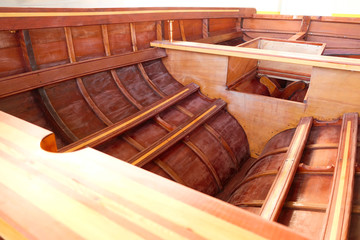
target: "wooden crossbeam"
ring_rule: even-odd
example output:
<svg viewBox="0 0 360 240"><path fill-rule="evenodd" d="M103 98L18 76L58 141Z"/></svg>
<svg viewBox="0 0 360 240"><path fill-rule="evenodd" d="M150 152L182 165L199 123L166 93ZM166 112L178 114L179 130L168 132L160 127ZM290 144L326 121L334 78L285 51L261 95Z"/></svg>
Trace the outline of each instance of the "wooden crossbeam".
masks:
<svg viewBox="0 0 360 240"><path fill-rule="evenodd" d="M188 85L173 95L167 97L145 108L138 112L134 115L130 116L115 124L105 128L82 139L67 146L59 150L59 152L71 152L86 147L93 147L98 145L104 142L113 137L123 133L131 128L140 124L153 117L160 112L172 105L185 98L199 89L199 86L193 83Z"/></svg>
<svg viewBox="0 0 360 240"><path fill-rule="evenodd" d="M151 46L169 49L201 53L224 56L228 56L271 61L289 63L334 69L355 71L360 72L360 59L353 59L341 57L334 57L301 53L288 52L263 49L247 48L243 48L231 46L224 46L192 42L187 42L175 41L171 42L167 41L154 41L150 43Z"/></svg>
<svg viewBox="0 0 360 240"><path fill-rule="evenodd" d="M282 208L294 177L298 166L309 135L313 120L312 117L306 117L301 119L299 124L295 132L283 162L266 198L261 210L260 215L264 218L268 220L275 221L278 217Z"/></svg>
<svg viewBox="0 0 360 240"><path fill-rule="evenodd" d="M353 188L354 184L355 168L357 144L358 114L356 113L349 113L344 114L341 131L337 157L334 176L333 179L332 189L328 206L326 213L324 229L321 239L347 239L349 224L350 226L350 219L352 204Z"/></svg>
<svg viewBox="0 0 360 240"><path fill-rule="evenodd" d="M14 94L23 92L41 87L52 84L87 75L112 69L135 64L160 58L165 57L167 53L162 49L146 49L148 50L143 50L132 53L128 53L124 54L111 56L88 60L80 62L66 64L58 66L31 72L16 75L2 78L0 80L0 98Z"/></svg>
<svg viewBox="0 0 360 240"><path fill-rule="evenodd" d="M223 100L219 99L214 102L206 109L197 115L194 116L185 123L176 128L175 130L169 133L147 148L143 151L132 157L129 161L132 164L140 167L144 165L152 160L158 156L170 147L182 139L203 123L208 119L213 116L223 108L227 104Z"/></svg>
<svg viewBox="0 0 360 240"><path fill-rule="evenodd" d="M213 44L222 42L230 40L241 37L243 36L242 32L230 32L232 33L227 33L219 35L217 35L200 39L194 41L194 42L205 43L209 43Z"/></svg>

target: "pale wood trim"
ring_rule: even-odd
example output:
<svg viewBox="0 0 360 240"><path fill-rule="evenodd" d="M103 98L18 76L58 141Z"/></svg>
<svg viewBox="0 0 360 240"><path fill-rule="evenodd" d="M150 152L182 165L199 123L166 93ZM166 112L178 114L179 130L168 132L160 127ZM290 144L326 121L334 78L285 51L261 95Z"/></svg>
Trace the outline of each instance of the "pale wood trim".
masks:
<svg viewBox="0 0 360 240"><path fill-rule="evenodd" d="M140 153L131 158L129 161L132 164L140 167L144 165L148 162L155 158L171 146L183 138L187 135L193 130L197 127L215 114L219 111L225 106L225 102L221 100L217 100L210 105L208 109L190 119L189 121L184 124L180 126L175 130L166 135L157 142L153 144L146 149Z"/></svg>
<svg viewBox="0 0 360 240"><path fill-rule="evenodd" d="M350 224L351 209L355 174L355 168L357 145L358 115L358 113L349 113L344 114L341 131L340 139L332 188L325 218L325 222L322 234L320 239L347 239L348 231Z"/></svg>
<svg viewBox="0 0 360 240"><path fill-rule="evenodd" d="M285 201L286 197L292 183L294 177L304 149L308 138L313 121L312 117L306 117L301 119L293 137L283 163L271 187L263 205L260 213L261 217L271 221L276 221L281 211L282 206Z"/></svg>
<svg viewBox="0 0 360 240"><path fill-rule="evenodd" d="M293 53L269 50L264 49L244 48L206 44L201 43L176 41L172 42L164 41L155 41L151 42L151 46L156 47L178 50L194 52L211 54L225 56L229 56L246 58L264 60L297 64L320 67L326 68L356 71L360 71L360 59L352 59L340 57L336 57L297 53Z"/></svg>

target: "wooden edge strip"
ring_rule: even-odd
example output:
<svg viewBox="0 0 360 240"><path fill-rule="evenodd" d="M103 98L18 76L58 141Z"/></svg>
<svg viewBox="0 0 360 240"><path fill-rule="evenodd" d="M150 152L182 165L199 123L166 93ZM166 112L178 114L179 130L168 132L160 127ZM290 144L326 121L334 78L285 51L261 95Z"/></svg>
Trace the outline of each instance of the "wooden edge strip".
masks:
<svg viewBox="0 0 360 240"><path fill-rule="evenodd" d="M311 66L334 69L357 71L360 71L360 59L352 59L341 57L336 57L298 53L292 53L288 52L263 49L247 48L242 48L230 46L226 46L191 42L186 42L176 41L172 42L166 41L152 41L150 46L185 51L209 54L225 56L229 56L262 60L267 60L271 61L297 64Z"/></svg>
<svg viewBox="0 0 360 240"><path fill-rule="evenodd" d="M210 36L200 39L193 41L195 42L203 43L207 43L214 44L219 43L230 40L237 38L242 37L242 32L230 32L232 33L228 33L217 35L216 35L209 37ZM204 37L204 34L203 35Z"/></svg>
<svg viewBox="0 0 360 240"><path fill-rule="evenodd" d="M197 115L193 117L187 122L178 127L177 129L171 132L150 146L145 150L131 158L129 161L132 164L140 167L157 157L160 154L192 132L195 129L223 108L227 104L220 99L215 101L205 110Z"/></svg>
<svg viewBox="0 0 360 240"><path fill-rule="evenodd" d="M338 152L330 198L325 218L325 222L322 234L321 239L347 239L348 231L350 224L351 207L352 203L353 190L355 170L357 143L358 115L357 113L349 113L344 114L341 131Z"/></svg>
<svg viewBox="0 0 360 240"><path fill-rule="evenodd" d="M282 207L284 203L294 177L298 166L309 135L313 120L313 117L306 117L301 119L293 137L283 163L271 187L260 212L260 216L268 220L272 221L276 221L280 213Z"/></svg>
<svg viewBox="0 0 360 240"><path fill-rule="evenodd" d="M154 49L149 49L138 51L137 52L111 56L71 63L49 68L2 78L0 80L0 98L34 89L56 83L61 82L83 76L116 68L136 64L144 61L148 61L161 58L166 56L165 50L156 48Z"/></svg>
<svg viewBox="0 0 360 240"><path fill-rule="evenodd" d="M183 99L193 93L199 90L199 86L195 84L189 84L175 94L167 97L151 105L144 108L135 114L126 118L119 122L113 125L103 129L84 138L59 150L59 152L71 152L82 148L87 146L89 147L93 147L98 145L113 137L118 135L139 124L140 124L154 116L168 107Z"/></svg>

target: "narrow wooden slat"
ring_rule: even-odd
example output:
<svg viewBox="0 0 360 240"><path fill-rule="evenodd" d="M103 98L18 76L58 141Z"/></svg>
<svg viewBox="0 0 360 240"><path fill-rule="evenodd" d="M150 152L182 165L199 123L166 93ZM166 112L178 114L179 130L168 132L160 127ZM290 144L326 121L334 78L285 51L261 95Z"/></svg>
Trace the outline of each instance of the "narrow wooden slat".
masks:
<svg viewBox="0 0 360 240"><path fill-rule="evenodd" d="M185 123L180 126L175 130L166 135L140 153L131 158L129 162L137 166L142 166L157 157L157 156L182 139L192 131L203 123L223 108L227 104L221 100L216 100L204 111L195 116Z"/></svg>
<svg viewBox="0 0 360 240"><path fill-rule="evenodd" d="M186 36L184 27L184 23L183 20L179 20L180 32L182 41L186 41Z"/></svg>
<svg viewBox="0 0 360 240"><path fill-rule="evenodd" d="M0 79L0 97L3 97L18 93L23 92L41 87L79 77L120 67L127 66L139 63L139 62L148 61L161 58L166 56L165 50L156 48L154 49L149 49L138 51L133 53L129 53L107 57L98 58L75 63L71 63L49 68L44 69L27 73L20 74Z"/></svg>
<svg viewBox="0 0 360 240"><path fill-rule="evenodd" d="M196 40L193 42L206 43L210 43L214 44L226 41L237 38L242 37L242 32L230 32L232 33L228 33L219 35L212 36L205 38Z"/></svg>
<svg viewBox="0 0 360 240"><path fill-rule="evenodd" d="M167 97L151 105L144 108L140 111L133 115L128 117L117 123L101 130L86 137L79 141L69 145L59 150L59 152L69 152L77 150L87 146L89 147L93 147L104 142L113 137L121 134L133 127L138 125L153 117L165 109L195 92L200 88L195 84L190 84L185 87L175 94Z"/></svg>
<svg viewBox="0 0 360 240"><path fill-rule="evenodd" d="M294 177L304 149L306 144L307 139L309 135L313 120L312 117L306 117L301 119L291 142L283 163L268 193L263 206L260 213L261 217L271 221L276 221L280 213L282 207L284 203Z"/></svg>
<svg viewBox="0 0 360 240"><path fill-rule="evenodd" d="M144 107L130 94L122 83L114 69L111 69L110 71L113 78L117 86L121 92L136 108L141 109ZM102 30L102 35L103 43L106 55L107 56L111 56L110 44L109 43L108 30L107 25L103 25L101 26Z"/></svg>
<svg viewBox="0 0 360 240"><path fill-rule="evenodd" d="M203 19L202 22L202 37L204 38L208 38L209 36L209 19Z"/></svg>
<svg viewBox="0 0 360 240"><path fill-rule="evenodd" d="M34 54L31 40L29 32L29 30L22 30L22 35L24 39L24 43L26 48L27 53L27 57L29 61L30 66L32 71L34 71L38 70L38 67L35 58ZM24 55L24 52L23 53Z"/></svg>
<svg viewBox="0 0 360 240"><path fill-rule="evenodd" d="M225 56L229 56L262 60L268 60L278 62L290 63L334 69L345 70L350 70L360 72L360 59L324 56L300 53L293 53L263 49L247 48L242 48L230 46L223 46L219 45L190 42L184 42L178 41L174 42L164 41L155 41L151 42L151 46L177 50L194 52L218 55Z"/></svg>
<svg viewBox="0 0 360 240"><path fill-rule="evenodd" d="M203 125L206 130L217 139L218 139L226 151L230 156L233 162L235 167L237 167L237 162L235 154L227 142L213 127L206 123L203 124L205 125ZM185 108L179 105L175 105L176 109L190 117L192 117L195 115L193 114Z"/></svg>
<svg viewBox="0 0 360 240"><path fill-rule="evenodd" d="M209 124L205 123L204 126L205 129L213 136L219 141L229 155L235 167L237 167L237 160L234 152L229 145L225 139L212 127Z"/></svg>
<svg viewBox="0 0 360 240"><path fill-rule="evenodd" d="M92 99L85 86L82 79L80 78L76 78L76 82L81 94L89 106L99 119L104 123L109 126L113 124L105 115L99 108ZM67 27L64 28L65 32L66 41L70 62L72 63L76 62L76 58L71 29Z"/></svg>
<svg viewBox="0 0 360 240"><path fill-rule="evenodd" d="M149 85L159 96L164 97L167 95L159 88L153 82L149 77L146 72L141 62L137 64L137 67L140 72L142 76ZM133 51L136 52L138 51L137 45L136 34L135 25L134 23L130 23L130 29L132 45Z"/></svg>
<svg viewBox="0 0 360 240"><path fill-rule="evenodd" d="M187 146L194 152L205 165L209 170L215 181L218 187L218 188L220 192L223 188L220 178L214 167L211 163L207 156L198 148L195 144L188 140L186 140L182 142L186 143L184 144Z"/></svg>
<svg viewBox="0 0 360 240"><path fill-rule="evenodd" d="M345 114L344 113L341 131L338 151L331 193L328 207L326 213L324 228L321 239L347 239L348 233L348 229L350 225L350 220L355 172L355 168L357 144L358 114L356 113L349 113Z"/></svg>

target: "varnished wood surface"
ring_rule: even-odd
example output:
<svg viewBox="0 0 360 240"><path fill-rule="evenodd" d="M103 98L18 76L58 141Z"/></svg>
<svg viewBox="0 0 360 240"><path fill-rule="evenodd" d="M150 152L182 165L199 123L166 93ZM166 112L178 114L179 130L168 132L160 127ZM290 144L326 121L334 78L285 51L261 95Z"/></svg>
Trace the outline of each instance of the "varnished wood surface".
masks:
<svg viewBox="0 0 360 240"><path fill-rule="evenodd" d="M177 50L219 55L263 60L276 61L286 63L291 63L303 65L334 69L348 70L355 71L360 71L360 60L337 57L319 56L308 54L296 53L292 53L262 49L246 48L236 48L229 46L209 45L209 44L185 42L181 42L153 41L150 46Z"/></svg>
<svg viewBox="0 0 360 240"><path fill-rule="evenodd" d="M102 24L107 24L133 22L138 22L162 20L175 19L192 19L215 18L235 18L245 16L252 16L257 11L253 8L169 8L132 8L110 9L92 9L88 10L84 9L59 9L19 8L0 8L1 16L0 15L1 30L29 29L43 27L51 27ZM41 21L46 18L46 22Z"/></svg>
<svg viewBox="0 0 360 240"><path fill-rule="evenodd" d="M0 113L1 122L0 127L4 135L1 140L1 192L4 197L0 208L1 227L0 234L6 239L47 239L55 237L77 239L84 238L93 239L100 238L104 239L125 238L136 239L140 238L155 239L159 238L183 239L192 238L215 239L223 238L232 239L304 239L304 238L277 224L267 222L253 215L197 192L193 191L93 150L89 149L69 154L57 154L46 152L40 148L40 140L51 133L6 114ZM15 213L21 210L21 214Z"/></svg>
<svg viewBox="0 0 360 240"><path fill-rule="evenodd" d="M285 157L282 165L271 187L260 212L260 216L268 220L272 221L277 220L278 216L280 215L281 209L284 203L296 172L304 150L312 125L313 120L310 116L306 118L302 118L296 130Z"/></svg>
<svg viewBox="0 0 360 240"><path fill-rule="evenodd" d="M138 62L149 60L157 59L165 56L165 52L160 49L148 49L134 53L130 53L122 55L111 56L98 59L93 59L75 63L65 64L59 67L54 67L27 73L20 76L13 76L2 78L0 80L1 91L0 96L2 97L44 86L78 77L111 69L118 67L131 65Z"/></svg>

